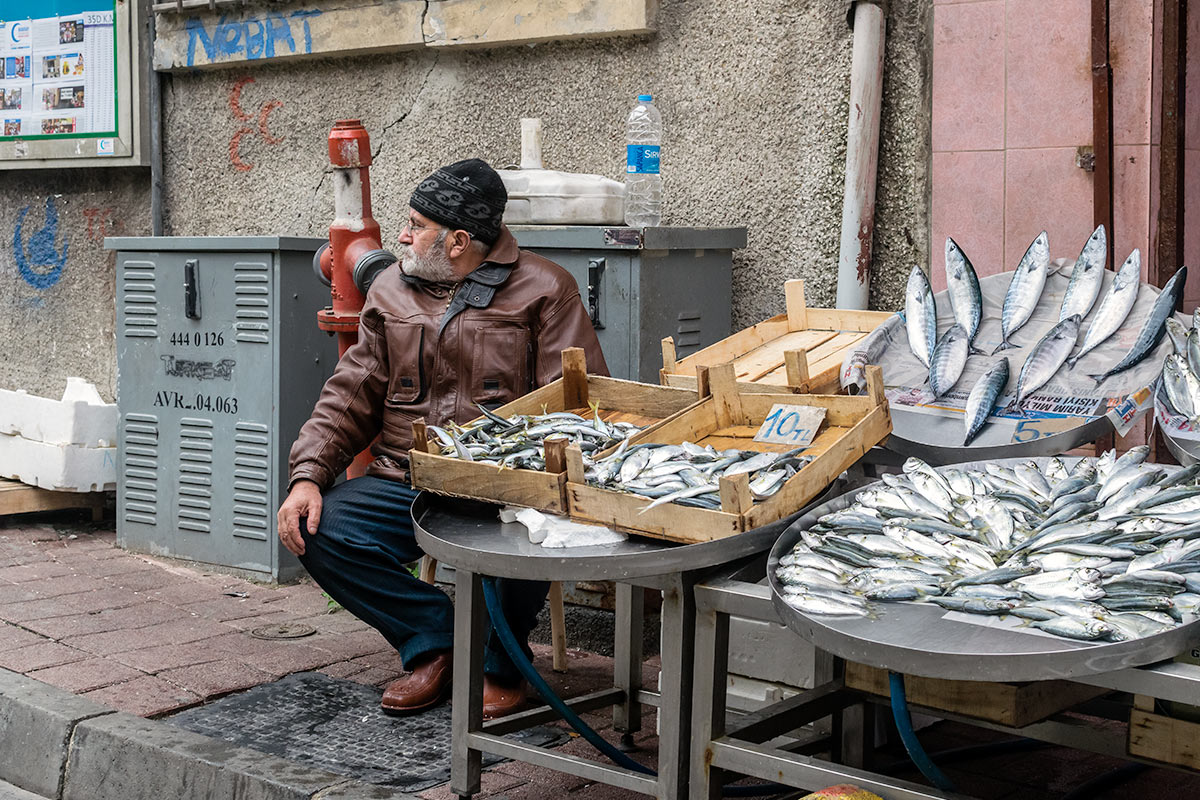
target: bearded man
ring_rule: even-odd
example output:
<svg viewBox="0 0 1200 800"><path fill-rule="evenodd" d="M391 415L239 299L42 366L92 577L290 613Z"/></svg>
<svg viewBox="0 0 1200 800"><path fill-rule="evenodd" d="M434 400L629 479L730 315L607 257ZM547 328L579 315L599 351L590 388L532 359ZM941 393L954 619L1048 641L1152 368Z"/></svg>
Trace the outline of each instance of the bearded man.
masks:
<svg viewBox="0 0 1200 800"><path fill-rule="evenodd" d="M608 374L603 355L574 280L561 266L521 249L501 221L508 197L499 175L487 163L473 158L436 170L412 192L408 219L400 235L400 264L381 273L369 290L361 316L358 342L343 355L290 452L290 490L278 513L279 537L332 599L381 632L401 656L407 673L386 688L381 707L391 715L419 712L443 702L450 690L453 605L445 594L411 575L405 566L422 556L414 537L410 506L417 494L409 484L408 463L412 421L423 416L430 424L463 423L480 415L478 405L496 407L560 377L562 349L582 346L591 373ZM493 719L522 706L527 688L493 634L485 655L484 716ZM501 580L499 589L511 626L530 657L526 639L546 598L548 583ZM375 458L366 475L334 486L337 477L368 444Z"/></svg>

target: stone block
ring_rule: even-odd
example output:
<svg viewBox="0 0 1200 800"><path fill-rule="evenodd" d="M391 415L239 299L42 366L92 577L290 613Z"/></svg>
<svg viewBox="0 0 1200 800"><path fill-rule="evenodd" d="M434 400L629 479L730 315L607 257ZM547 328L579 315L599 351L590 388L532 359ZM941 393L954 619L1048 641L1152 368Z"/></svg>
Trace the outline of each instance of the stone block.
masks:
<svg viewBox="0 0 1200 800"><path fill-rule="evenodd" d="M40 682L5 670L0 670L0 779L27 791L49 797L58 797L62 772L72 731L80 721L112 713L106 708Z"/></svg>
<svg viewBox="0 0 1200 800"><path fill-rule="evenodd" d="M204 800L235 797L241 800L307 800L323 790L345 782L345 778L170 726L122 713L117 713L78 725L73 739L63 787L63 800Z"/></svg>
<svg viewBox="0 0 1200 800"><path fill-rule="evenodd" d="M424 41L430 47L453 46L490 47L572 39L653 33L657 0L519 0L502 4L489 4L474 0L442 0L430 3L424 22Z"/></svg>
<svg viewBox="0 0 1200 800"><path fill-rule="evenodd" d="M28 792L4 781L0 781L0 800L47 800L43 796Z"/></svg>

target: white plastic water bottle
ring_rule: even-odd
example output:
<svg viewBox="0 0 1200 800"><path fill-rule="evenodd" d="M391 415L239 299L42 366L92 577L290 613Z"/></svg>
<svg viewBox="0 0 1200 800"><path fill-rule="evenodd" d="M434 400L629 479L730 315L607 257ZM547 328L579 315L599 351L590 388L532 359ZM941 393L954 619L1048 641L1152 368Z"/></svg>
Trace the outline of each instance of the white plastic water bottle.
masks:
<svg viewBox="0 0 1200 800"><path fill-rule="evenodd" d="M627 159L625 189L625 224L632 227L658 226L661 220L662 186L660 171L660 149L662 133L662 121L659 111L653 106L651 94L638 95L638 103L630 113L627 123Z"/></svg>

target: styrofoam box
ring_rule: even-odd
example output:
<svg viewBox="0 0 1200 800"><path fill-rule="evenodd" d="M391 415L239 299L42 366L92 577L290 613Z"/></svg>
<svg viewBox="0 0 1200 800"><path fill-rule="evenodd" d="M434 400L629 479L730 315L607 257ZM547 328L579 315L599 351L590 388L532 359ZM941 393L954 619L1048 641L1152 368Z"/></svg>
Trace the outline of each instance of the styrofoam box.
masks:
<svg viewBox="0 0 1200 800"><path fill-rule="evenodd" d="M14 435L0 435L0 476L51 490L82 492L115 490L116 484L117 447L87 447L79 445L41 442Z"/></svg>
<svg viewBox="0 0 1200 800"><path fill-rule="evenodd" d="M0 390L0 434L18 436L28 440L52 444L107 448L115 445L117 430L117 408L115 403L104 403L94 385L81 378L68 378L62 400L54 400L30 394L23 390Z"/></svg>

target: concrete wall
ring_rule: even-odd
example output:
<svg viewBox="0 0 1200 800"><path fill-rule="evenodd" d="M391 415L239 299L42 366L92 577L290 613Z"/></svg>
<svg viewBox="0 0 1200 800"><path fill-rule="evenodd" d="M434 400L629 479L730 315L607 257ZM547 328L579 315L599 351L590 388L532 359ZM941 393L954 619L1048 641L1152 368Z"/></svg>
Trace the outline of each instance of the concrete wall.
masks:
<svg viewBox="0 0 1200 800"><path fill-rule="evenodd" d="M807 280L809 305L831 305L835 294L851 38L841 0L661 0L655 35L492 49L435 50L277 63L258 61L224 69L168 75L164 87L166 231L175 235L258 234L324 235L333 212L326 166L326 136L335 119L359 116L369 130L377 157L372 176L375 211L388 245L394 245L413 185L439 164L477 155L501 167L519 160L519 117L540 116L544 122L547 167L622 177L624 119L638 92L654 92L664 117L665 225L747 225L750 245L735 257L734 324L739 328L783 310L782 281L799 276ZM40 291L19 284L11 248L0 249L0 276L18 322L11 332L54 343L56 359L18 347L0 372L0 386L55 392L70 373L92 378L111 396L114 353L111 261L86 239L80 211L97 205L118 206L128 234L146 232L145 173L0 176L0 200L10 216L27 204L38 214L47 194L60 193L59 208L71 208L70 261L59 284ZM898 308L909 267L928 261L928 65L930 0L891 0L876 225L872 307ZM72 319L71 336L51 320Z"/></svg>

